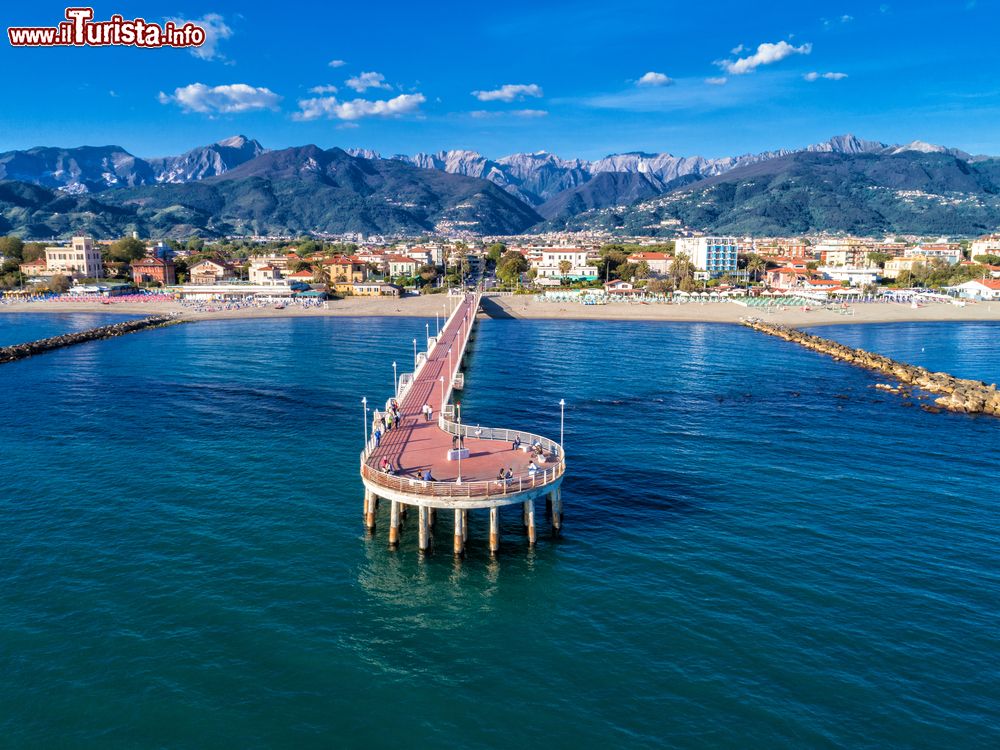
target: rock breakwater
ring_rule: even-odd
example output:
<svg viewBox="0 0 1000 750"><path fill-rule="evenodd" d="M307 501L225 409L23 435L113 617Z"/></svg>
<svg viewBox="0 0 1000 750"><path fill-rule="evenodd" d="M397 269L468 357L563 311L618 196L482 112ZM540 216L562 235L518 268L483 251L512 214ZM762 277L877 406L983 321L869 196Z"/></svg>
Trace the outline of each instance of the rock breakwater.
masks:
<svg viewBox="0 0 1000 750"><path fill-rule="evenodd" d="M94 340L111 338L135 332L184 322L183 319L168 315L160 315L134 320L125 321L109 325L4 347L0 347L0 364L11 362L72 345Z"/></svg>
<svg viewBox="0 0 1000 750"><path fill-rule="evenodd" d="M943 372L932 372L924 368L897 361L885 356L852 347L790 327L775 324L755 318L741 319L741 323L757 331L778 337L845 362L885 375L895 380L905 388L881 385L881 389L905 395L910 392L906 387L938 395L934 403L942 409L954 412L974 414L985 414L1000 417L1000 395L995 384L988 385L980 381L958 378Z"/></svg>

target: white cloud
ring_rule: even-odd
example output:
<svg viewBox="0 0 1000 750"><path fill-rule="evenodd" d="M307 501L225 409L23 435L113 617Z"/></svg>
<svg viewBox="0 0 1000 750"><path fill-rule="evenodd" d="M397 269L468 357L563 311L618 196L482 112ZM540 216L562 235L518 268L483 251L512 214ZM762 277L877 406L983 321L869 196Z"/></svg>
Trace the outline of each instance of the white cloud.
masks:
<svg viewBox="0 0 1000 750"><path fill-rule="evenodd" d="M299 104L300 110L292 115L293 119L300 121L307 121L325 118L352 121L367 117L389 117L410 114L418 111L420 105L427 100L422 93L415 94L403 94L388 100L372 100L356 99L349 101L340 101L334 97L324 97L300 100Z"/></svg>
<svg viewBox="0 0 1000 750"><path fill-rule="evenodd" d="M820 79L833 80L841 80L847 78L847 74L840 72L832 72L820 73L816 71L805 74L803 77L806 81L813 82Z"/></svg>
<svg viewBox="0 0 1000 750"><path fill-rule="evenodd" d="M191 54L204 60L218 60L225 61L226 57L218 49L218 43L222 40L230 38L233 34L232 30L225 22L222 15L215 13L209 13L198 19L167 18L166 20L172 22L178 27L190 22L202 27L205 32L205 41L200 47L190 47Z"/></svg>
<svg viewBox="0 0 1000 750"><path fill-rule="evenodd" d="M360 75L347 79L346 84L349 87L360 93L370 88L385 89L391 89L390 85L386 83L383 75L376 72L362 72Z"/></svg>
<svg viewBox="0 0 1000 750"><path fill-rule="evenodd" d="M840 19L841 23L848 23L854 20L853 16L845 14L840 17Z"/></svg>
<svg viewBox="0 0 1000 750"><path fill-rule="evenodd" d="M635 85L642 86L665 86L670 85L674 82L670 77L662 73L650 71L641 76L637 81Z"/></svg>
<svg viewBox="0 0 1000 750"><path fill-rule="evenodd" d="M309 91L311 93L320 95L327 94L333 94L338 92L338 88L333 85L319 85L310 88Z"/></svg>
<svg viewBox="0 0 1000 750"><path fill-rule="evenodd" d="M219 114L229 114L268 109L276 109L282 97L264 87L255 87L241 83L211 87L201 83L196 83L177 88L171 96L161 91L157 99L163 104L176 103L186 112L195 112L212 115Z"/></svg>
<svg viewBox="0 0 1000 750"><path fill-rule="evenodd" d="M544 117L548 115L548 112L544 110L534 109L521 109L512 111L511 114L518 117L533 118Z"/></svg>
<svg viewBox="0 0 1000 750"><path fill-rule="evenodd" d="M338 68L342 67L346 65L346 61L339 59L335 59L328 62L329 67L334 68Z"/></svg>
<svg viewBox="0 0 1000 750"><path fill-rule="evenodd" d="M756 52L752 55L734 60L724 60L717 63L723 70L732 75L742 75L754 72L759 66L772 64L795 54L809 55L812 50L812 45L808 43L796 47L784 41L776 43L763 43L759 45Z"/></svg>
<svg viewBox="0 0 1000 750"><path fill-rule="evenodd" d="M739 44L731 50L731 54L735 55L739 55L747 49L744 44Z"/></svg>
<svg viewBox="0 0 1000 750"><path fill-rule="evenodd" d="M705 79L705 83L715 86L721 86L727 84L728 78L724 77L712 77Z"/></svg>
<svg viewBox="0 0 1000 750"><path fill-rule="evenodd" d="M520 101L527 97L543 97L543 91L541 87L536 84L506 84L497 89L491 90L479 90L471 92L474 97L481 101L498 101L507 102Z"/></svg>

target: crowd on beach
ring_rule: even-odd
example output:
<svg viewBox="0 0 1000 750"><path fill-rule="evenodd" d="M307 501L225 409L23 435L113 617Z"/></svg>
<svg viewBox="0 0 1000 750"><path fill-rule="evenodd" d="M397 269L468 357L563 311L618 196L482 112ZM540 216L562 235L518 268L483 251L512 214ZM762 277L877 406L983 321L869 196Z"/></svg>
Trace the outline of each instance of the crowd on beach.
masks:
<svg viewBox="0 0 1000 750"><path fill-rule="evenodd" d="M173 294L136 292L138 293L110 296L45 293L34 295L0 296L0 304L7 305L59 303L102 304L143 304L175 301Z"/></svg>
<svg viewBox="0 0 1000 750"><path fill-rule="evenodd" d="M200 313L264 309L329 309L328 302L317 299L311 299L291 298L278 301L254 299L217 301L197 300L181 300L180 305L185 308Z"/></svg>

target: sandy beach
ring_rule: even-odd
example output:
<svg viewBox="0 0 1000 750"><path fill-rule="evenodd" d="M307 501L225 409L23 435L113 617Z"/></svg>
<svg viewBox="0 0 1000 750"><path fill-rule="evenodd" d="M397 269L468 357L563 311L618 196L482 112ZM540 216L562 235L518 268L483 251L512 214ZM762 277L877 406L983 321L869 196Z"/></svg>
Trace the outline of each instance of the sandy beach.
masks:
<svg viewBox="0 0 1000 750"><path fill-rule="evenodd" d="M852 304L845 310L791 307L766 311L759 308L747 308L731 302L668 304L644 304L614 303L590 306L569 303L541 302L528 295L487 297L483 301L483 314L490 318L702 322L737 324L742 317L761 317L771 322L794 326L897 322L919 322L1000 321L1000 302L968 303L963 307L942 302L914 309L905 303ZM174 313L192 320L256 318L340 316L342 317L399 316L431 318L446 305L446 298L440 294L400 298L349 298L329 302L326 307L304 309L292 306L280 310L271 307L202 311L173 302L123 303L102 304L98 302L17 302L0 305L0 313L46 313L95 312L144 315Z"/></svg>

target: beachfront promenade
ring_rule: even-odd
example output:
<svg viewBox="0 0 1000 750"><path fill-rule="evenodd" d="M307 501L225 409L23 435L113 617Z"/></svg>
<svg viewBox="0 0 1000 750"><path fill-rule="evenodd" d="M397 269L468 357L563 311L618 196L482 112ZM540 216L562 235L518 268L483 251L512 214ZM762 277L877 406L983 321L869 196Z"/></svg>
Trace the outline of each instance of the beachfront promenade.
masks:
<svg viewBox="0 0 1000 750"><path fill-rule="evenodd" d="M537 538L535 501L544 498L554 534L559 534L562 518L561 483L566 469L562 446L550 439L510 427L485 427L472 423L451 401L452 392L464 386L463 361L475 329L480 294L470 293L450 299L453 310L438 335L428 338L426 350L417 354L415 372L400 375L396 393L383 408L374 411L370 425L366 413L367 442L361 456L361 474L365 487L364 513L367 530L374 534L379 498L389 501L389 545L399 544L401 521L411 506L417 513L419 550L429 550L437 511L450 511L454 519L453 550L462 555L468 537L468 511L488 509L490 518L489 550L496 555L500 542L500 507L520 504L528 542L533 545ZM387 416L398 415L393 428L385 430Z"/></svg>

